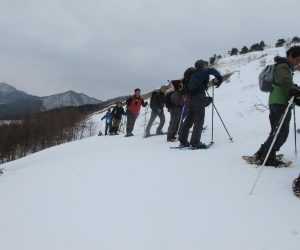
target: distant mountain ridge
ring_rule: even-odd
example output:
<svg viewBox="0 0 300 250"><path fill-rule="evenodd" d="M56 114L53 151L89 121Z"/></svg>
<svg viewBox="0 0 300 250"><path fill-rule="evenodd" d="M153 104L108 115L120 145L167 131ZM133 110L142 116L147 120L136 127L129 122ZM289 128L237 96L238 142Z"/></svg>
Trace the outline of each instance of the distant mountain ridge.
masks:
<svg viewBox="0 0 300 250"><path fill-rule="evenodd" d="M80 106L90 104L97 104L103 102L93 98L92 98L82 93L77 93L71 90L66 92L54 95L42 97L43 105L46 110L49 110L65 106Z"/></svg>
<svg viewBox="0 0 300 250"><path fill-rule="evenodd" d="M0 83L0 104L5 104L9 103L23 99L32 98L37 98L37 97L30 95L23 91L20 91L9 85L5 83L1 82Z"/></svg>
<svg viewBox="0 0 300 250"><path fill-rule="evenodd" d="M34 96L18 90L12 86L4 82L0 82L0 116L21 115L27 113L34 113L38 112L51 110L56 108L74 106L76 107L85 105L102 103L102 101L90 97L82 93L78 93L72 90L59 94L42 97Z"/></svg>

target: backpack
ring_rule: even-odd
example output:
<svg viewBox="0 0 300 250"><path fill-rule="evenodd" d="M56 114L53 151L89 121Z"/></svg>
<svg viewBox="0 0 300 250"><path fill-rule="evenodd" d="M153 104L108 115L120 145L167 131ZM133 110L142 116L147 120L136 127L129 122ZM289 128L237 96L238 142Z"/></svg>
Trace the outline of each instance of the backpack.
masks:
<svg viewBox="0 0 300 250"><path fill-rule="evenodd" d="M194 75L196 71L196 69L192 67L191 67L187 69L186 69L183 76L184 76L183 81L182 80L183 84L184 91L186 94L190 94L188 93L190 92L188 87L188 83L192 75Z"/></svg>
<svg viewBox="0 0 300 250"><path fill-rule="evenodd" d="M266 92L271 92L274 78L274 72L275 64L271 65L268 65L263 69L259 75L259 86L261 91Z"/></svg>
<svg viewBox="0 0 300 250"><path fill-rule="evenodd" d="M155 91L153 92L152 92L150 100L150 108L153 109L153 107L154 101L153 101L155 97L158 93Z"/></svg>
<svg viewBox="0 0 300 250"><path fill-rule="evenodd" d="M202 83L205 83L201 80L203 79L199 79L199 73L198 75L196 69L195 72L192 74L190 76L188 80L185 85L185 90L188 96L192 96L197 94L201 92L205 87L205 84Z"/></svg>
<svg viewBox="0 0 300 250"><path fill-rule="evenodd" d="M173 107L173 105L171 101L171 95L175 92L173 91L172 91L166 94L166 100L165 104L167 109L169 109Z"/></svg>

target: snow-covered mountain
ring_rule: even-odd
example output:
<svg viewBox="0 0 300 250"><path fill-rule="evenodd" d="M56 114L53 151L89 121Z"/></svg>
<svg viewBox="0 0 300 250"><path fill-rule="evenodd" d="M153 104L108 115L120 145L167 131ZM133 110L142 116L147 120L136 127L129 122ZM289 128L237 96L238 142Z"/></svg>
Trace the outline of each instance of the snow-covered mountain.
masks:
<svg viewBox="0 0 300 250"><path fill-rule="evenodd" d="M42 103L43 101L43 106L46 110L50 110L56 108L67 106L80 106L88 104L96 104L102 102L94 98L92 98L82 93L77 93L73 91L67 91L67 92L59 94L43 97L41 97Z"/></svg>
<svg viewBox="0 0 300 250"><path fill-rule="evenodd" d="M0 234L1 248L8 250L24 249L39 250L69 250L85 249L136 250L194 249L217 250L221 249L240 250L298 250L300 241L300 200L292 194L292 181L300 172L300 160L294 155L294 139L292 123L290 136L281 151L287 160L292 160L294 164L289 169L264 168L253 194L248 194L260 170L247 164L241 159L241 155L254 153L269 134L268 112L264 107L267 103L268 95L259 91L257 77L264 64L271 63L274 55L284 55L285 50L281 48L268 50L225 58L219 61L217 67L222 73L235 72L228 81L215 91L215 104L233 139L232 143L216 113L214 117L214 146L207 150L173 150L169 148L175 143L167 143L165 136L143 138L145 121L150 117L149 109L143 108L137 120L133 137L125 138L122 133L118 136L97 136L51 148L10 163L2 165L4 173L0 177L0 190L1 212ZM207 128L202 137L203 142L211 142L211 106L206 111L206 122ZM104 125L99 121L103 114L96 114L90 118L97 121L102 132ZM295 83L300 82L300 72L295 72ZM167 120L163 130L167 129L169 116L165 109ZM300 119L297 115L296 122L300 125ZM157 125L153 125L153 132Z"/></svg>
<svg viewBox="0 0 300 250"><path fill-rule="evenodd" d="M77 93L73 91L68 91L64 93L49 96L41 97L30 95L22 91L20 91L9 85L5 83L0 83L0 116L14 115L18 115L30 112L34 113L44 111L50 110L56 108L72 106L80 106L90 104L97 104L103 102L93 98L92 98L82 93Z"/></svg>
<svg viewBox="0 0 300 250"><path fill-rule="evenodd" d="M22 91L20 91L9 85L3 82L0 82L0 104L5 104L17 101L23 99L27 99L32 98L34 97Z"/></svg>

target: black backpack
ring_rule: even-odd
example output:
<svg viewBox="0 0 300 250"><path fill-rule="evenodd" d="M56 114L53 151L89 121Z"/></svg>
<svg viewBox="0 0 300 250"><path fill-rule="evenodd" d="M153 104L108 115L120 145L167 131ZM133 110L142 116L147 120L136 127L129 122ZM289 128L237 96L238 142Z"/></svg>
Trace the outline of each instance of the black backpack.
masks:
<svg viewBox="0 0 300 250"><path fill-rule="evenodd" d="M185 86L185 90L187 95L190 96L190 97L202 92L207 89L207 84L209 81L209 77L207 78L203 78L203 74L200 73L198 69L194 74L191 75Z"/></svg>
<svg viewBox="0 0 300 250"><path fill-rule="evenodd" d="M173 107L173 105L171 101L171 95L175 92L173 91L172 91L166 94L166 103L165 104L167 109L169 109Z"/></svg>
<svg viewBox="0 0 300 250"><path fill-rule="evenodd" d="M195 81L193 80L196 74L194 73L196 73L196 69L192 67L191 67L187 69L186 70L184 73L183 84L185 92L187 95L191 96L193 91L192 86L194 84L190 84Z"/></svg>
<svg viewBox="0 0 300 250"><path fill-rule="evenodd" d="M154 101L153 101L155 97L158 93L155 91L153 92L152 92L150 100L150 108L153 109L153 107Z"/></svg>

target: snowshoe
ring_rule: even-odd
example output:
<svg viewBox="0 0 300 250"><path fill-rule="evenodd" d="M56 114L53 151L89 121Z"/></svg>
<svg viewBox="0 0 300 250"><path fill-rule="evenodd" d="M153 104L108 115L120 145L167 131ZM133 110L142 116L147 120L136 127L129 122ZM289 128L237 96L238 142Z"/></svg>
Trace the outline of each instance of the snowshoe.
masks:
<svg viewBox="0 0 300 250"><path fill-rule="evenodd" d="M201 147L200 145L199 147L198 144L196 148L194 144L194 146L192 145L184 145L180 144L179 146L169 147L172 149L187 150L194 150L205 149L209 149L213 144L214 143L210 143L206 145L207 144L202 143Z"/></svg>
<svg viewBox="0 0 300 250"><path fill-rule="evenodd" d="M267 160L266 164L264 165L269 166L271 166L276 168L289 167L292 165L292 161L283 161L284 155L282 154L280 154L276 156L276 159ZM253 156L242 156L243 160L244 160L249 164L258 166L263 164L262 160L255 155Z"/></svg>
<svg viewBox="0 0 300 250"><path fill-rule="evenodd" d="M261 159L257 159L256 155L250 156L245 155L241 157L243 158L242 159L246 161L249 164L256 164L256 165L260 163ZM278 154L280 155L276 155L276 159L281 161L283 159L284 155L285 154Z"/></svg>
<svg viewBox="0 0 300 250"><path fill-rule="evenodd" d="M284 161L276 159L269 159L267 160L265 165L267 166L271 166L276 168L289 167L293 164L292 163L291 161Z"/></svg>

